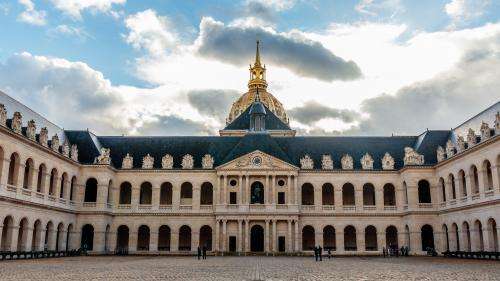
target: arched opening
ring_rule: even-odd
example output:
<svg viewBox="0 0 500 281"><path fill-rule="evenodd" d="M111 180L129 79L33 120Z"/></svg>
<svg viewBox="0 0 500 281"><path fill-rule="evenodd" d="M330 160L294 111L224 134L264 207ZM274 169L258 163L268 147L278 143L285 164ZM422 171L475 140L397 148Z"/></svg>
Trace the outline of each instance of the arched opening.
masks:
<svg viewBox="0 0 500 281"><path fill-rule="evenodd" d="M367 183L363 185L363 204L366 206L374 206L375 204L375 189L372 183Z"/></svg>
<svg viewBox="0 0 500 281"><path fill-rule="evenodd" d="M470 173L472 188L472 193L474 194L478 194L479 192L479 182L478 173L477 169L475 165L472 165L470 169Z"/></svg>
<svg viewBox="0 0 500 281"><path fill-rule="evenodd" d="M170 227L166 225L161 225L163 226L160 226L158 234L158 250L161 251L170 251L171 231Z"/></svg>
<svg viewBox="0 0 500 281"><path fill-rule="evenodd" d="M336 236L334 227L330 225L328 225L323 228L323 246L325 250L331 249L333 251L337 250L336 249Z"/></svg>
<svg viewBox="0 0 500 281"><path fill-rule="evenodd" d="M185 225L182 225L179 231L179 251L191 251L191 229L189 226Z"/></svg>
<svg viewBox="0 0 500 281"><path fill-rule="evenodd" d="M2 251L9 251L11 250L11 246L13 225L13 218L10 216L8 216L4 218L2 227L1 248Z"/></svg>
<svg viewBox="0 0 500 281"><path fill-rule="evenodd" d="M85 202L96 202L97 198L97 187L98 183L96 179L94 178L89 178L86 182L85 188L84 201Z"/></svg>
<svg viewBox="0 0 500 281"><path fill-rule="evenodd" d="M350 183L345 183L342 188L343 204L343 205L348 206L356 205L355 204L355 195L354 186Z"/></svg>
<svg viewBox="0 0 500 281"><path fill-rule="evenodd" d="M466 197L467 195L467 186L465 173L462 169L458 172L460 193L462 197ZM455 185L453 180L453 184L452 186L454 191L454 189ZM453 179L453 175L451 175L451 179Z"/></svg>
<svg viewBox="0 0 500 281"><path fill-rule="evenodd" d="M407 225L405 225L405 234L404 232L405 238L405 245L409 248L411 249L411 244L410 233L409 226Z"/></svg>
<svg viewBox="0 0 500 281"><path fill-rule="evenodd" d="M191 205L192 203L192 184L189 182L185 182L181 185L180 204L183 205Z"/></svg>
<svg viewBox="0 0 500 281"><path fill-rule="evenodd" d="M106 225L105 234L104 247L104 251L107 252L109 251L109 247L110 235L111 235L110 230L110 225Z"/></svg>
<svg viewBox="0 0 500 281"><path fill-rule="evenodd" d="M383 186L384 199L384 206L396 206L396 201L395 188L393 184L389 183L388 183Z"/></svg>
<svg viewBox="0 0 500 281"><path fill-rule="evenodd" d="M107 191L106 202L107 204L111 204L112 202L112 197L113 183L111 179L108 183Z"/></svg>
<svg viewBox="0 0 500 281"><path fill-rule="evenodd" d="M73 201L74 199L74 190L76 183L76 178L77 177L73 176L71 181L70 190L70 198L69 196L70 201Z"/></svg>
<svg viewBox="0 0 500 281"><path fill-rule="evenodd" d="M131 203L132 187L130 183L128 182L124 182L120 185L119 204L126 205L132 204Z"/></svg>
<svg viewBox="0 0 500 281"><path fill-rule="evenodd" d="M419 203L431 203L431 198L430 185L428 181L426 180L420 180L418 183L418 189Z"/></svg>
<svg viewBox="0 0 500 281"><path fill-rule="evenodd" d="M488 229L489 238L488 240L490 244L489 247L490 249L488 250L497 252L499 251L498 238L498 233L496 221L492 218L491 217L488 221Z"/></svg>
<svg viewBox="0 0 500 281"><path fill-rule="evenodd" d="M52 234L54 233L54 227L52 221L49 221L46 226L45 231L44 249L49 250L53 250L55 249L54 244L54 238Z"/></svg>
<svg viewBox="0 0 500 281"><path fill-rule="evenodd" d="M146 205L151 205L152 199L152 186L150 182L143 182L140 187L140 197L139 204Z"/></svg>
<svg viewBox="0 0 500 281"><path fill-rule="evenodd" d="M492 190L493 188L493 175L490 161L486 160L483 161L484 178L485 190Z"/></svg>
<svg viewBox="0 0 500 281"><path fill-rule="evenodd" d="M345 251L356 251L357 249L356 233L356 229L352 226L350 225L344 228L344 247Z"/></svg>
<svg viewBox="0 0 500 281"><path fill-rule="evenodd" d="M378 250L377 237L377 231L375 227L371 225L370 225L365 228L365 250L368 251L376 251Z"/></svg>
<svg viewBox="0 0 500 281"><path fill-rule="evenodd" d="M17 241L17 251L24 251L28 250L27 243L26 245L28 234L28 220L27 218L23 218L20 222L19 225Z"/></svg>
<svg viewBox="0 0 500 281"><path fill-rule="evenodd" d="M398 231L396 227L391 225L387 227L385 232L386 240L386 248L389 249L395 249L395 250L399 249L398 240Z"/></svg>
<svg viewBox="0 0 500 281"><path fill-rule="evenodd" d="M206 225L200 228L199 241L200 248L206 247L207 251L211 251L212 249L212 229L210 226Z"/></svg>
<svg viewBox="0 0 500 281"><path fill-rule="evenodd" d="M8 175L8 179L7 183L10 185L15 186L17 186L17 182L19 170L20 158L18 154L16 153L12 153L10 157L9 168Z"/></svg>
<svg viewBox="0 0 500 281"><path fill-rule="evenodd" d="M120 225L117 230L117 242L116 251L120 253L121 252L128 252L129 244L129 230L128 226L124 225Z"/></svg>
<svg viewBox="0 0 500 281"><path fill-rule="evenodd" d="M67 173L64 172L61 177L60 189L59 194L59 198L64 198L64 197L66 186L68 176Z"/></svg>
<svg viewBox="0 0 500 281"><path fill-rule="evenodd" d="M484 243L483 230L482 223L478 220L476 220L474 224L475 231L477 235L477 241L475 241L476 249L480 251L484 251Z"/></svg>
<svg viewBox="0 0 500 281"><path fill-rule="evenodd" d="M88 224L87 224L82 227L81 240L81 248L90 251L94 250L93 249L94 232L94 228L92 225Z"/></svg>
<svg viewBox="0 0 500 281"><path fill-rule="evenodd" d="M404 201L407 206L408 203L408 190L406 182L404 180L403 184L404 196Z"/></svg>
<svg viewBox="0 0 500 281"><path fill-rule="evenodd" d="M41 164L39 167L38 171L37 182L37 192L42 193L45 191L45 182L46 168L44 164Z"/></svg>
<svg viewBox="0 0 500 281"><path fill-rule="evenodd" d="M325 205L334 205L334 189L332 184L330 183L324 183L322 187L322 204Z"/></svg>
<svg viewBox="0 0 500 281"><path fill-rule="evenodd" d="M444 179L441 177L439 180L439 185L441 190L441 194L442 202L446 202L446 197L447 199L446 192L446 188Z"/></svg>
<svg viewBox="0 0 500 281"><path fill-rule="evenodd" d="M205 182L201 185L200 204L203 205L212 205L213 203L213 187L211 183L209 182Z"/></svg>
<svg viewBox="0 0 500 281"><path fill-rule="evenodd" d="M309 225L308 225L304 227L302 231L302 250L305 251L313 250L313 249L315 246L315 231L313 227Z"/></svg>
<svg viewBox="0 0 500 281"><path fill-rule="evenodd" d="M23 188L27 189L31 189L32 185L32 177L34 169L34 164L32 159L30 158L28 158L25 163L24 173L23 184Z"/></svg>
<svg viewBox="0 0 500 281"><path fill-rule="evenodd" d="M66 250L70 250L71 248L72 243L73 225L71 224L69 224L67 228L66 237Z"/></svg>
<svg viewBox="0 0 500 281"><path fill-rule="evenodd" d="M435 249L434 242L434 240L433 227L427 224L421 227L421 237L422 251L426 251L429 249Z"/></svg>
<svg viewBox="0 0 500 281"><path fill-rule="evenodd" d="M0 161L0 181L4 175L2 173L3 169L3 165L4 161L3 162L4 156L4 151L2 147L0 147L0 159L2 159L2 161Z"/></svg>
<svg viewBox="0 0 500 281"><path fill-rule="evenodd" d="M49 188L49 195L55 196L55 194L57 183L58 174L57 169L53 168L51 171L50 177Z"/></svg>
<svg viewBox="0 0 500 281"><path fill-rule="evenodd" d="M59 251L63 249L64 247L63 243L63 238L64 226L62 222L59 224L57 228L56 239L55 248L56 246L56 251Z"/></svg>
<svg viewBox="0 0 500 281"><path fill-rule="evenodd" d="M38 251L40 250L40 246L41 240L40 242L42 228L42 224L40 220L36 220L33 227L32 236L31 247L32 251Z"/></svg>
<svg viewBox="0 0 500 281"><path fill-rule="evenodd" d="M456 223L453 223L452 226L452 234L453 240L452 238L453 244L452 242L453 247L450 247L451 249L455 251L459 251L460 249L460 237L458 227Z"/></svg>
<svg viewBox="0 0 500 281"><path fill-rule="evenodd" d="M445 247L446 251L449 251L450 249L450 242L449 237L448 228L446 224L443 224L442 229L443 234L445 239Z"/></svg>
<svg viewBox="0 0 500 281"><path fill-rule="evenodd" d="M312 184L308 183L303 183L301 191L302 205L314 205L314 188Z"/></svg>
<svg viewBox="0 0 500 281"><path fill-rule="evenodd" d="M172 184L169 182L163 182L160 188L160 205L171 205L172 203Z"/></svg>
<svg viewBox="0 0 500 281"><path fill-rule="evenodd" d="M259 225L254 225L251 229L251 236L250 247L252 252L263 252L264 250L264 229Z"/></svg>
<svg viewBox="0 0 500 281"><path fill-rule="evenodd" d="M471 251L471 239L470 228L468 222L464 222L462 225L462 230L464 237L464 243L465 251Z"/></svg>
<svg viewBox="0 0 500 281"><path fill-rule="evenodd" d="M150 238L150 231L149 227L145 225L141 225L138 230L137 243L137 250L140 251L147 251L149 250Z"/></svg>
<svg viewBox="0 0 500 281"><path fill-rule="evenodd" d="M251 188L251 204L264 204L264 186L260 181L256 181L252 183Z"/></svg>

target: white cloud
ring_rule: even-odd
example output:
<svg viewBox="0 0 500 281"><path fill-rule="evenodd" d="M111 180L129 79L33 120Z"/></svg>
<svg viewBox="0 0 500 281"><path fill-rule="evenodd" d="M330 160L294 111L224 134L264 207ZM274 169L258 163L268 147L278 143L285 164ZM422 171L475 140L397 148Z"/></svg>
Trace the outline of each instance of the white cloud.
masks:
<svg viewBox="0 0 500 281"><path fill-rule="evenodd" d="M126 26L129 30L129 32L125 37L127 43L131 44L134 48L147 50L151 55L160 55L164 53L166 49L174 46L177 40L177 36L173 33L173 29L167 17L157 15L154 10L149 9L127 17L125 21Z"/></svg>
<svg viewBox="0 0 500 281"><path fill-rule="evenodd" d="M363 14L371 16L376 16L383 12L390 12L392 17L399 13L403 12L405 10L400 0L361 0L355 6L355 10Z"/></svg>
<svg viewBox="0 0 500 281"><path fill-rule="evenodd" d="M462 22L466 22L474 18L482 16L484 12L487 7L491 2L490 0L452 0L444 6L445 11L452 19L452 27L453 27Z"/></svg>
<svg viewBox="0 0 500 281"><path fill-rule="evenodd" d="M46 18L47 14L45 11L41 10L36 10L35 8L35 4L30 0L19 0L19 3L24 6L25 10L18 16L18 20L24 22L34 25L36 25L41 26L46 24Z"/></svg>
<svg viewBox="0 0 500 281"><path fill-rule="evenodd" d="M126 3L126 0L51 0L55 8L59 10L68 15L74 19L79 20L82 18L81 14L84 10L88 10L92 12L102 12L106 13L111 12L112 7L114 4L118 5L122 5Z"/></svg>
<svg viewBox="0 0 500 281"><path fill-rule="evenodd" d="M296 0L247 0L247 4L252 2L259 3L263 5L276 10L277 11L282 11L290 9L296 4Z"/></svg>
<svg viewBox="0 0 500 281"><path fill-rule="evenodd" d="M51 36L60 36L60 35L64 36L73 37L83 41L87 39L88 38L92 38L92 36L88 33L87 33L83 27L76 27L63 24L56 26L56 27L49 30L48 33Z"/></svg>

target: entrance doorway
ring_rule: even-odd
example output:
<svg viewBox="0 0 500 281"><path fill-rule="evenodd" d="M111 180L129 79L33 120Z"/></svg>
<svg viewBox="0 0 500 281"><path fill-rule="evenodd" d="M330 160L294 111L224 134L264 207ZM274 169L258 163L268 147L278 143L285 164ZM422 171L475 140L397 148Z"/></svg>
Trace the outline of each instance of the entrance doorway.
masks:
<svg viewBox="0 0 500 281"><path fill-rule="evenodd" d="M251 184L251 204L264 204L264 187L262 183L258 181L255 182Z"/></svg>
<svg viewBox="0 0 500 281"><path fill-rule="evenodd" d="M230 236L229 239L229 251L232 252L236 252L236 236Z"/></svg>
<svg viewBox="0 0 500 281"><path fill-rule="evenodd" d="M278 239L278 251L281 252L285 252L285 236L279 236Z"/></svg>
<svg viewBox="0 0 500 281"><path fill-rule="evenodd" d="M259 225L254 225L251 229L251 251L254 252L263 252L264 250L264 229Z"/></svg>

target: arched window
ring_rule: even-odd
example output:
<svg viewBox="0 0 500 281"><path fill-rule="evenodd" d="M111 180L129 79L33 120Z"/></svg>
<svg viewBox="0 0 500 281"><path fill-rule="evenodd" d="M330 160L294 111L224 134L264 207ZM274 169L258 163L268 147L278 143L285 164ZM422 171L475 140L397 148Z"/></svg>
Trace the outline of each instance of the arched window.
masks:
<svg viewBox="0 0 500 281"><path fill-rule="evenodd" d="M315 231L313 227L309 225L306 226L305 225L302 231L302 247L303 251L307 251L312 250L315 246Z"/></svg>
<svg viewBox="0 0 500 281"><path fill-rule="evenodd" d="M32 239L31 250L33 251L37 251L41 249L40 244L41 243L40 239L42 231L42 224L40 220L39 219L35 221L32 234Z"/></svg>
<svg viewBox="0 0 500 281"><path fill-rule="evenodd" d="M357 249L356 234L356 230L353 226L349 225L350 226L345 227L344 232L344 247L345 251L356 251Z"/></svg>
<svg viewBox="0 0 500 281"><path fill-rule="evenodd" d="M152 199L152 186L150 182L143 182L140 187L140 199L139 203L145 205L151 205Z"/></svg>
<svg viewBox="0 0 500 281"><path fill-rule="evenodd" d="M200 228L199 241L200 248L206 247L207 251L211 251L212 249L212 229L210 226L206 225Z"/></svg>
<svg viewBox="0 0 500 281"><path fill-rule="evenodd" d="M75 199L73 198L74 196L74 190L76 183L76 178L77 177L73 176L71 181L70 192L70 200L71 200Z"/></svg>
<svg viewBox="0 0 500 281"><path fill-rule="evenodd" d="M330 225L328 225L324 227L323 232L323 246L325 250L331 249L329 250L335 251L336 249L336 236L334 227Z"/></svg>
<svg viewBox="0 0 500 281"><path fill-rule="evenodd" d="M433 229L431 225L425 224L427 225L422 226L421 231L421 235L422 251L426 251L429 249L435 249L434 242Z"/></svg>
<svg viewBox="0 0 500 281"><path fill-rule="evenodd" d="M138 230L137 243L137 250L142 251L147 251L149 250L150 238L150 231L149 227L145 225L141 225Z"/></svg>
<svg viewBox="0 0 500 281"><path fill-rule="evenodd" d="M395 188L393 184L389 183L388 183L383 186L384 197L384 206L394 206L396 205L396 201Z"/></svg>
<svg viewBox="0 0 500 281"><path fill-rule="evenodd" d="M212 205L213 203L213 187L211 183L209 182L205 182L201 185L200 204L203 205Z"/></svg>
<svg viewBox="0 0 500 281"><path fill-rule="evenodd" d="M62 244L63 238L64 226L62 222L58 225L57 229L56 238L56 244L55 242L56 247L55 251L60 251L64 249L64 245Z"/></svg>
<svg viewBox="0 0 500 281"><path fill-rule="evenodd" d="M106 202L109 204L113 203L112 202L112 196L113 184L112 180L109 180L107 190L107 197Z"/></svg>
<svg viewBox="0 0 500 281"><path fill-rule="evenodd" d="M97 198L97 187L98 183L96 179L94 178L89 178L86 182L84 200L84 202L96 202Z"/></svg>
<svg viewBox="0 0 500 281"><path fill-rule="evenodd" d="M342 188L343 204L343 205L347 206L351 205L355 205L355 195L354 186L350 183L345 183Z"/></svg>
<svg viewBox="0 0 500 281"><path fill-rule="evenodd" d="M27 218L23 218L20 222L19 224L17 242L17 251L23 251L27 250L27 245L26 245L28 233L28 220Z"/></svg>
<svg viewBox="0 0 500 281"><path fill-rule="evenodd" d="M181 185L180 204L183 205L191 205L192 203L192 184L189 182L185 182Z"/></svg>
<svg viewBox="0 0 500 281"><path fill-rule="evenodd" d="M312 184L308 183L304 183L302 186L301 194L302 196L302 205L314 205L314 188Z"/></svg>
<svg viewBox="0 0 500 281"><path fill-rule="evenodd" d="M451 250L458 251L461 249L460 246L460 238L458 226L456 223L454 223L452 224L453 240L454 244L453 242L454 248Z"/></svg>
<svg viewBox="0 0 500 281"><path fill-rule="evenodd" d="M490 251L493 251L498 252L499 250L499 246L498 241L499 243L498 236L498 232L497 225L495 219L491 218L488 221L488 225L487 227L489 235L489 239L488 240L490 244L489 245Z"/></svg>
<svg viewBox="0 0 500 281"><path fill-rule="evenodd" d="M58 174L57 169L53 168L51 171L50 179L49 194L50 195L54 196L57 184L57 180Z"/></svg>
<svg viewBox="0 0 500 281"><path fill-rule="evenodd" d="M1 247L0 251L7 251L14 250L11 244L12 242L12 237L14 225L14 222L12 216L8 216L4 218L2 228Z"/></svg>
<svg viewBox="0 0 500 281"><path fill-rule="evenodd" d="M448 177L449 185L451 188L451 200L456 199L456 187L454 175L450 173Z"/></svg>
<svg viewBox="0 0 500 281"><path fill-rule="evenodd" d="M32 177L34 169L34 167L33 160L30 158L26 160L25 165L23 183L23 187L26 189L31 189L32 185Z"/></svg>
<svg viewBox="0 0 500 281"><path fill-rule="evenodd" d="M251 204L264 204L264 188L263 184L259 181L256 181L252 183L251 188Z"/></svg>
<svg viewBox="0 0 500 281"><path fill-rule="evenodd" d="M371 225L370 225L365 228L365 250L368 251L376 251L378 250L377 237L377 231L375 227Z"/></svg>
<svg viewBox="0 0 500 281"><path fill-rule="evenodd" d="M484 178L485 190L492 190L493 188L493 176L491 167L491 163L488 160L484 160L483 165L484 174Z"/></svg>
<svg viewBox="0 0 500 281"><path fill-rule="evenodd" d="M158 236L158 250L161 251L170 251L171 232L170 227L166 225L162 225L159 229Z"/></svg>
<svg viewBox="0 0 500 281"><path fill-rule="evenodd" d="M17 182L19 170L20 158L18 154L16 153L12 153L10 159L9 165L8 180L8 184L13 186L17 186Z"/></svg>
<svg viewBox="0 0 500 281"><path fill-rule="evenodd" d="M479 182L478 173L477 169L475 165L472 165L470 169L470 174L472 186L472 193L474 194L478 194L479 192Z"/></svg>
<svg viewBox="0 0 500 281"><path fill-rule="evenodd" d="M129 230L128 226L124 225L120 225L117 230L117 238L116 251L119 253L124 253L128 252L129 242Z"/></svg>
<svg viewBox="0 0 500 281"><path fill-rule="evenodd" d="M191 249L191 229L189 226L185 225L184 225L180 227L179 232L179 251L190 251Z"/></svg>
<svg viewBox="0 0 500 281"><path fill-rule="evenodd" d="M439 180L439 185L441 190L442 202L446 202L446 188L444 179L441 177Z"/></svg>
<svg viewBox="0 0 500 281"><path fill-rule="evenodd" d="M477 249L480 251L484 251L484 243L483 230L482 223L478 220L477 219L474 223L474 230L476 234L477 232L475 244Z"/></svg>
<svg viewBox="0 0 500 281"><path fill-rule="evenodd" d="M45 191L45 184L46 168L44 164L41 164L39 167L38 171L37 182L37 192L42 193Z"/></svg>
<svg viewBox="0 0 500 281"><path fill-rule="evenodd" d="M171 205L172 203L172 184L169 182L163 182L160 188L160 205Z"/></svg>
<svg viewBox="0 0 500 281"><path fill-rule="evenodd" d="M386 234L385 232L386 238L386 248L389 249L399 250L398 243L398 231L396 227L391 225L386 228Z"/></svg>
<svg viewBox="0 0 500 281"><path fill-rule="evenodd" d="M90 251L94 250L93 249L94 229L93 225L87 224L82 227L81 242L81 248Z"/></svg>
<svg viewBox="0 0 500 281"><path fill-rule="evenodd" d="M322 187L322 204L325 205L334 205L334 190L333 185L329 183L325 183Z"/></svg>
<svg viewBox="0 0 500 281"><path fill-rule="evenodd" d="M65 191L68 179L67 180L68 176L67 173L63 173L61 179L60 187L59 198L64 198Z"/></svg>
<svg viewBox="0 0 500 281"><path fill-rule="evenodd" d="M419 203L431 203L431 199L430 186L429 182L426 180L420 180L418 183L418 189Z"/></svg>
<svg viewBox="0 0 500 281"><path fill-rule="evenodd" d="M408 190L406 182L404 180L403 184L404 196L404 200L405 204L408 204Z"/></svg>
<svg viewBox="0 0 500 281"><path fill-rule="evenodd" d="M471 239L470 228L468 222L463 222L462 227L462 231L464 235L464 250L470 252L471 250Z"/></svg>
<svg viewBox="0 0 500 281"><path fill-rule="evenodd" d="M375 204L375 189L372 183L367 183L363 185L363 204L366 206L374 206Z"/></svg>
<svg viewBox="0 0 500 281"><path fill-rule="evenodd" d="M127 205L131 204L131 199L132 187L130 183L128 182L123 182L120 186L119 204Z"/></svg>
<svg viewBox="0 0 500 281"><path fill-rule="evenodd" d="M448 228L446 224L443 224L442 229L442 231L445 237L446 241L445 240L446 251L449 251L450 249L450 244L449 237Z"/></svg>
<svg viewBox="0 0 500 281"><path fill-rule="evenodd" d="M462 196L465 197L467 196L467 186L465 172L462 170L460 170L458 174L460 186L460 191Z"/></svg>

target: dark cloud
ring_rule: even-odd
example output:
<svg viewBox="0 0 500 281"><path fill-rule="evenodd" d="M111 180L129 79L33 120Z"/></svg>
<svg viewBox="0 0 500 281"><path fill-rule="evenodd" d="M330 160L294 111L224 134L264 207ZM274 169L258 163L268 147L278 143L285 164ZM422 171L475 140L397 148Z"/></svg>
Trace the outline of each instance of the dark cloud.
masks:
<svg viewBox="0 0 500 281"><path fill-rule="evenodd" d="M178 116L172 115L164 116L160 115L156 115L152 117L157 120L144 122L141 127L138 128L137 133L140 135L152 136L157 135L169 135L173 136L196 135L209 135L213 134L213 130L203 123L187 119L184 119Z"/></svg>
<svg viewBox="0 0 500 281"><path fill-rule="evenodd" d="M360 115L356 111L343 109L337 109L325 106L315 101L308 101L302 106L293 108L290 110L288 112L292 119L306 125L311 125L320 120L328 118L338 119L346 123L351 123L359 119Z"/></svg>
<svg viewBox="0 0 500 281"><path fill-rule="evenodd" d="M224 121L228 114L230 110L231 104L237 99L239 95L237 91L233 90L208 89L204 90L194 90L187 93L188 102L202 114L211 117L215 117L220 121Z"/></svg>
<svg viewBox="0 0 500 281"><path fill-rule="evenodd" d="M244 8L244 16L257 18L262 20L266 22L271 22L275 21L276 17L276 14L274 9L273 9L268 5L263 4L262 2L254 1L250 1L248 2L247 2Z"/></svg>
<svg viewBox="0 0 500 281"><path fill-rule="evenodd" d="M199 45L199 54L237 65L246 65L253 61L255 53L255 40L259 39L262 43L262 55L264 62L285 67L300 76L316 78L324 81L343 80L353 80L361 77L361 71L355 62L345 60L335 55L320 43L302 38L285 36L257 27L228 26L209 18L203 18L200 24L200 35L197 41Z"/></svg>

